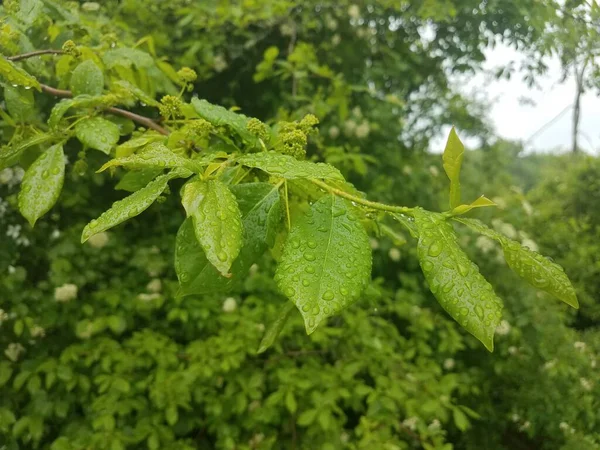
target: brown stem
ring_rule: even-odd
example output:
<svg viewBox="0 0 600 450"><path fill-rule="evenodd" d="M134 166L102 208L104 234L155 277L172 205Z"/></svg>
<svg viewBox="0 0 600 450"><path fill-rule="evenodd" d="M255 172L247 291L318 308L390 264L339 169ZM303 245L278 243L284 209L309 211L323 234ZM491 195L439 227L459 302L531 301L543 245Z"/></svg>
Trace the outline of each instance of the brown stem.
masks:
<svg viewBox="0 0 600 450"><path fill-rule="evenodd" d="M18 61L38 56L50 54L65 54L65 51L62 50L47 49L43 50L38 50L22 54L11 56L5 58L11 61Z"/></svg>
<svg viewBox="0 0 600 450"><path fill-rule="evenodd" d="M154 130L164 135L170 135L169 131L161 126L151 119L147 117L139 115L123 109L114 107L109 107L105 110L112 114L131 119L135 122ZM71 91L54 88L43 84L40 84L42 91L51 95L63 98L71 98L72 94Z"/></svg>

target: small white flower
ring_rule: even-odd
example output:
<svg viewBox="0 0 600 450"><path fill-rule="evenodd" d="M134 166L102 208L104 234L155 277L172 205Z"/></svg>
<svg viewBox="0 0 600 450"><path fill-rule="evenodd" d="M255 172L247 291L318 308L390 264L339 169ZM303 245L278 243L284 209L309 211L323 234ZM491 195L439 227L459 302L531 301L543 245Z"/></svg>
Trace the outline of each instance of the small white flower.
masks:
<svg viewBox="0 0 600 450"><path fill-rule="evenodd" d="M254 275L258 272L259 268L258 264L255 263L250 267L249 272L250 275Z"/></svg>
<svg viewBox="0 0 600 450"><path fill-rule="evenodd" d="M406 419L402 422L402 424L403 426L411 430L415 430L417 425L418 419L417 417L411 417Z"/></svg>
<svg viewBox="0 0 600 450"><path fill-rule="evenodd" d="M13 169L11 168L6 168L1 171L0 172L0 184L7 184L12 180L13 176Z"/></svg>
<svg viewBox="0 0 600 450"><path fill-rule="evenodd" d="M222 310L227 313L231 313L237 309L237 303L236 299L232 297L229 297L224 300L222 307Z"/></svg>
<svg viewBox="0 0 600 450"><path fill-rule="evenodd" d="M81 6L83 10L90 12L98 11L100 8L100 7L99 3L95 2L86 2L81 5Z"/></svg>
<svg viewBox="0 0 600 450"><path fill-rule="evenodd" d="M440 429L441 428L441 424L439 420L438 419L434 419L428 426L428 429L431 431L436 431Z"/></svg>
<svg viewBox="0 0 600 450"><path fill-rule="evenodd" d="M326 24L327 28L331 30L336 30L338 26L338 24L337 20L334 19L330 17L330 18L327 19Z"/></svg>
<svg viewBox="0 0 600 450"><path fill-rule="evenodd" d="M516 423L517 422L520 420L520 416L518 414L514 413L513 413L511 417L511 420Z"/></svg>
<svg viewBox="0 0 600 450"><path fill-rule="evenodd" d="M455 366L455 360L451 358L448 358L444 360L443 365L444 369L448 370L452 370Z"/></svg>
<svg viewBox="0 0 600 450"><path fill-rule="evenodd" d="M402 168L402 172L406 175L411 175L412 173L412 167L408 165L407 165Z"/></svg>
<svg viewBox="0 0 600 450"><path fill-rule="evenodd" d="M77 297L78 287L74 284L68 283L56 288L55 289L54 297L57 302L67 302Z"/></svg>
<svg viewBox="0 0 600 450"><path fill-rule="evenodd" d="M357 125L355 121L351 119L349 119L344 122L344 133L348 136L349 136L353 135Z"/></svg>
<svg viewBox="0 0 600 450"><path fill-rule="evenodd" d="M4 321L8 320L9 316L3 309L0 309L0 324Z"/></svg>
<svg viewBox="0 0 600 450"><path fill-rule="evenodd" d="M562 422L559 424L559 428L563 431L565 431L569 429L570 427L566 422Z"/></svg>
<svg viewBox="0 0 600 450"><path fill-rule="evenodd" d="M499 335L506 335L510 332L511 328L510 324L506 320L502 320L496 329L496 333Z"/></svg>
<svg viewBox="0 0 600 450"><path fill-rule="evenodd" d="M21 182L25 173L24 169L21 167L15 167L13 170L13 178L11 181L12 184L17 184Z"/></svg>
<svg viewBox="0 0 600 450"><path fill-rule="evenodd" d="M504 209L507 207L507 203L506 202L502 197L497 196L492 198L492 201L496 204L499 209Z"/></svg>
<svg viewBox="0 0 600 450"><path fill-rule="evenodd" d="M496 245L495 245L494 241L486 236L478 236L475 242L475 246L481 250L482 252L486 254L495 248Z"/></svg>
<svg viewBox="0 0 600 450"><path fill-rule="evenodd" d="M545 371L546 370L549 370L555 367L557 360L556 359L552 359L552 360L546 362L543 367Z"/></svg>
<svg viewBox="0 0 600 450"><path fill-rule="evenodd" d="M156 293L160 292L162 289L162 284L160 279L156 278L152 280L147 284L146 288L149 292Z"/></svg>
<svg viewBox="0 0 600 450"><path fill-rule="evenodd" d="M499 219L493 219L492 222L493 226L500 232L504 234L506 236L511 239L513 239L517 238L517 232L513 225L506 223Z"/></svg>
<svg viewBox="0 0 600 450"><path fill-rule="evenodd" d="M530 423L528 420L521 425L519 429L520 431L524 431L530 428Z"/></svg>
<svg viewBox="0 0 600 450"><path fill-rule="evenodd" d="M533 208L529 202L525 200L522 201L522 206L526 214L529 216L533 213Z"/></svg>
<svg viewBox="0 0 600 450"><path fill-rule="evenodd" d="M401 253L400 250L394 247L390 249L388 253L389 258L393 261L396 262L400 261L401 257Z"/></svg>
<svg viewBox="0 0 600 450"><path fill-rule="evenodd" d="M16 224L18 225L8 225L6 233L7 236L12 238L12 239L16 240L19 238L21 230L21 225Z"/></svg>
<svg viewBox="0 0 600 450"><path fill-rule="evenodd" d="M582 377L581 379L580 377L580 383L583 389L587 391L589 391L592 389L592 385L591 381L587 379Z"/></svg>
<svg viewBox="0 0 600 450"><path fill-rule="evenodd" d="M360 139L367 138L370 133L370 126L368 122L367 121L363 121L360 125L356 127L355 132L356 137Z"/></svg>
<svg viewBox="0 0 600 450"><path fill-rule="evenodd" d="M10 343L7 347L4 352L7 358L14 362L16 362L18 359L21 353L25 350L23 346L19 343Z"/></svg>
<svg viewBox="0 0 600 450"><path fill-rule="evenodd" d="M429 165L429 170L430 174L434 177L437 177L439 174L439 170L436 166L432 165L430 167Z"/></svg>
<svg viewBox="0 0 600 450"><path fill-rule="evenodd" d="M339 45L341 41L341 36L338 34L337 34L332 37L332 45L335 46Z"/></svg>
<svg viewBox="0 0 600 450"><path fill-rule="evenodd" d="M291 24L287 23L285 23L280 26L280 33L284 36L292 36L294 33L294 28Z"/></svg>
<svg viewBox="0 0 600 450"><path fill-rule="evenodd" d="M335 139L339 136L340 132L339 128L337 126L333 126L329 128L329 132L328 133L330 137L330 138Z"/></svg>
<svg viewBox="0 0 600 450"><path fill-rule="evenodd" d="M352 19L356 19L360 18L361 15L359 6L355 4L353 4L349 6L348 10L348 14Z"/></svg>
<svg viewBox="0 0 600 450"><path fill-rule="evenodd" d="M584 352L586 348L586 343L581 341L576 341L573 345L575 349L579 350L580 352Z"/></svg>
<svg viewBox="0 0 600 450"><path fill-rule="evenodd" d="M597 364L597 363L596 359L592 359L590 362L590 367L592 368L596 368Z"/></svg>
<svg viewBox="0 0 600 450"><path fill-rule="evenodd" d="M15 273L16 272L16 268L14 266L10 265L9 265L7 269L9 275L10 273L11 275Z"/></svg>
<svg viewBox="0 0 600 450"><path fill-rule="evenodd" d="M260 323L256 325L257 330L261 331L259 332L264 332L265 328L265 325L262 323Z"/></svg>
<svg viewBox="0 0 600 450"><path fill-rule="evenodd" d="M224 57L221 55L217 55L213 60L213 66L216 72L221 72L225 70L228 66L228 64Z"/></svg>
<svg viewBox="0 0 600 450"><path fill-rule="evenodd" d="M538 250L538 246L533 240L529 239L523 239L522 241L522 245L529 248L531 250L537 252Z"/></svg>
<svg viewBox="0 0 600 450"><path fill-rule="evenodd" d="M87 242L94 248L100 249L106 246L109 241L109 234L106 232L101 232L99 233L94 235L89 238Z"/></svg>
<svg viewBox="0 0 600 450"><path fill-rule="evenodd" d="M54 240L55 240L59 238L61 234L60 230L56 229L51 233L50 238ZM93 237L89 239L91 239L96 236L91 236ZM89 243L89 240L88 241Z"/></svg>
<svg viewBox="0 0 600 450"><path fill-rule="evenodd" d="M518 348L514 346L510 346L508 349L509 354L514 355L518 353Z"/></svg>
<svg viewBox="0 0 600 450"><path fill-rule="evenodd" d="M140 293L139 295L138 293L137 299L143 301L143 302L147 302L160 298L160 294L158 293L149 293L151 294L145 293Z"/></svg>
<svg viewBox="0 0 600 450"><path fill-rule="evenodd" d="M379 241L377 239L373 238L371 238L370 241L370 245L372 250L375 250L379 248Z"/></svg>
<svg viewBox="0 0 600 450"><path fill-rule="evenodd" d="M355 106L352 110L352 114L357 118L359 119L362 118L362 111L360 107L361 106Z"/></svg>
<svg viewBox="0 0 600 450"><path fill-rule="evenodd" d="M45 335L45 329L37 325L34 325L30 330L32 337L44 337Z"/></svg>

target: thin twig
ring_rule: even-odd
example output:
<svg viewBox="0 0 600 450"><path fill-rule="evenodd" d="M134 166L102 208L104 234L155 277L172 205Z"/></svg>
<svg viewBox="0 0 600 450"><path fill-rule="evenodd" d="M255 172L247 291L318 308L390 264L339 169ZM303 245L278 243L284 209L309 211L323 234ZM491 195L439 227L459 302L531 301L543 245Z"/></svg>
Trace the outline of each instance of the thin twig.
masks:
<svg viewBox="0 0 600 450"><path fill-rule="evenodd" d="M355 203L368 207L372 209L405 214L411 214L414 208L399 206L389 205L377 202L370 201L353 195L339 189L333 187L317 179L309 179L312 183L329 192L340 197L342 197Z"/></svg>
<svg viewBox="0 0 600 450"><path fill-rule="evenodd" d="M38 50L22 54L7 57L5 58L11 61L18 61L38 56L51 54L56 55L61 54L65 54L66 52L62 50L46 49L44 50Z"/></svg>
<svg viewBox="0 0 600 450"><path fill-rule="evenodd" d="M111 114L131 119L135 122L154 130L164 135L169 135L170 133L168 130L159 125L153 120L147 117L139 115L123 109L114 107L109 107L104 109ZM54 88L43 84L40 84L42 91L55 96L63 98L70 98L73 96L71 91Z"/></svg>

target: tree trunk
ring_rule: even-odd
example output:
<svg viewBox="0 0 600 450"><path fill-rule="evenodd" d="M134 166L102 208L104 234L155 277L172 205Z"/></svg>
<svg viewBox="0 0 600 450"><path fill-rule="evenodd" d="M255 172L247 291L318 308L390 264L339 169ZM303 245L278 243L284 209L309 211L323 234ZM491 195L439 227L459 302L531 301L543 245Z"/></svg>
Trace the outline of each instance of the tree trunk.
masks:
<svg viewBox="0 0 600 450"><path fill-rule="evenodd" d="M578 153L579 149L578 143L578 139L580 119L581 97L584 91L583 84L584 75L586 64L584 63L579 71L576 66L575 69L576 93L574 104L572 123L573 124L572 131L572 153Z"/></svg>

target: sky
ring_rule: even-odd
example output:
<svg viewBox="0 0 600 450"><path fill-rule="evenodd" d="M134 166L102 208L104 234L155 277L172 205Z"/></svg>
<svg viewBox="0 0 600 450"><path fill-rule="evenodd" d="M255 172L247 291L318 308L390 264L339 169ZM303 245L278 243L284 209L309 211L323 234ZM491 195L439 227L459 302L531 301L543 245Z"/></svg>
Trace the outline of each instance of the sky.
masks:
<svg viewBox="0 0 600 450"><path fill-rule="evenodd" d="M526 142L525 149L529 152L545 152L571 149L572 107L575 95L575 81L571 75L564 83L560 83L561 73L559 61L555 59L548 64L549 68L546 74L538 80L539 89L529 88L520 75L512 76L510 80L492 80L483 74L479 74L468 81L462 91L466 94L474 94L479 98L487 98L491 103L489 118L494 125L497 134L502 137ZM600 96L595 92L589 91L582 96L579 145L582 150L591 154L600 154ZM487 61L483 69L488 70L505 65L512 61L519 61L523 58L517 51L505 46L499 46L487 52ZM562 116L530 140L535 133L565 109L569 108ZM435 141L433 151L443 151L444 138L439 142ZM534 104L523 103L522 98L530 99Z"/></svg>

